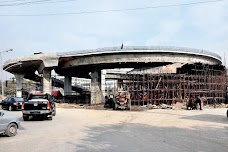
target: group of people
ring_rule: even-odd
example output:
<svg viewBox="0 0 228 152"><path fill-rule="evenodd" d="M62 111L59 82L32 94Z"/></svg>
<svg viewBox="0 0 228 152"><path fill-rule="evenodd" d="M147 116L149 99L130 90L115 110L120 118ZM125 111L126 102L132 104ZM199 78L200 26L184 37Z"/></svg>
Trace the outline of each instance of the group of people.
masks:
<svg viewBox="0 0 228 152"><path fill-rule="evenodd" d="M199 109L202 110L202 100L200 96L196 96L195 98L191 95L189 99L188 98L187 96L187 102L186 100L187 104L187 110L194 110L198 109L198 106L196 105L199 105Z"/></svg>
<svg viewBox="0 0 228 152"><path fill-rule="evenodd" d="M189 100L187 96L187 102L186 100L187 104L187 110L197 110L198 108L197 104L198 106L199 104L199 109L202 110L203 105L204 101L205 97L204 99L201 95L200 97L199 95L194 98L191 94ZM213 104L215 109L216 107L216 102L217 104L216 99L216 98L214 95L213 100Z"/></svg>

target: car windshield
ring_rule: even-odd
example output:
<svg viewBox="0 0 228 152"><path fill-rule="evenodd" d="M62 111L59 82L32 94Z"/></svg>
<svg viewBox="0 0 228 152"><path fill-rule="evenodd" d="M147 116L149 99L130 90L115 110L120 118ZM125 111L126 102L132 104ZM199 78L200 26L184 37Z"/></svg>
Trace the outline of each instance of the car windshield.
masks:
<svg viewBox="0 0 228 152"><path fill-rule="evenodd" d="M5 101L10 97L8 97L3 100L1 101Z"/></svg>
<svg viewBox="0 0 228 152"><path fill-rule="evenodd" d="M15 98L13 99L17 102L23 102L24 101L23 98Z"/></svg>
<svg viewBox="0 0 228 152"><path fill-rule="evenodd" d="M48 99L47 95L33 95L29 98L32 99Z"/></svg>

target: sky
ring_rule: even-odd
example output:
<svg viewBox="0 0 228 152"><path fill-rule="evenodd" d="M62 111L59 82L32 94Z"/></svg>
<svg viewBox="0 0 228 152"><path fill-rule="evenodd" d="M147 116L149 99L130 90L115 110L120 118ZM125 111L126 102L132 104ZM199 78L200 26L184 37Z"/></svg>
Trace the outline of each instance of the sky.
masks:
<svg viewBox="0 0 228 152"><path fill-rule="evenodd" d="M80 12L87 12L135 8L163 6L181 4L210 1L211 0L107 0L45 0L54 3L49 3L9 6L3 5L18 3L36 1L46 1L44 0L0 0L0 51L4 51L12 48L13 52L2 53L3 62L9 59L27 55L31 55L35 52L42 52L46 53L53 52L60 52L89 49L93 49L105 47L121 46L122 42L126 46L174 46L194 48L207 50L218 54L223 58L226 51L226 60L228 57L228 8L228 0L210 3L172 7L165 7L114 12L113 11L101 13L83 13ZM54 15L50 16L41 14L63 14L61 13L81 13L68 15ZM40 16L6 16L8 15L42 15ZM7 79L11 76L5 72L3 77Z"/></svg>

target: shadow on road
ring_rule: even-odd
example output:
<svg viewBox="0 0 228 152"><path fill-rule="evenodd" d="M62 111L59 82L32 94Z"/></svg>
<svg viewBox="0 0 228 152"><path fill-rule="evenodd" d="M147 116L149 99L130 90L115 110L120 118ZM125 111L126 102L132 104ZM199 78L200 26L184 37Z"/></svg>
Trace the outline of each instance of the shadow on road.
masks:
<svg viewBox="0 0 228 152"><path fill-rule="evenodd" d="M3 137L7 138L7 136L2 134L0 134L0 138L4 138ZM8 138L9 138L9 137L8 136Z"/></svg>
<svg viewBox="0 0 228 152"><path fill-rule="evenodd" d="M227 134L225 129L209 128L199 128L185 129L173 127L157 127L143 124L133 123L119 123L121 124L109 125L103 125L105 126L87 128L86 130L87 136L78 143L71 142L67 142L67 144L74 145L76 151L83 152L91 151L95 152L114 151L112 152L119 151L171 151L175 152L210 151L215 151L226 152L227 150ZM220 140L225 138L226 140Z"/></svg>
<svg viewBox="0 0 228 152"><path fill-rule="evenodd" d="M38 117L30 117L28 121L25 122L34 121L46 121L44 120L49 121L47 118ZM21 118L20 116L19 120L22 121L24 121L22 116Z"/></svg>
<svg viewBox="0 0 228 152"><path fill-rule="evenodd" d="M196 120L210 122L217 123L228 124L228 119L224 113L224 116L219 115L207 114L199 114L201 115L187 116L181 117L181 119Z"/></svg>

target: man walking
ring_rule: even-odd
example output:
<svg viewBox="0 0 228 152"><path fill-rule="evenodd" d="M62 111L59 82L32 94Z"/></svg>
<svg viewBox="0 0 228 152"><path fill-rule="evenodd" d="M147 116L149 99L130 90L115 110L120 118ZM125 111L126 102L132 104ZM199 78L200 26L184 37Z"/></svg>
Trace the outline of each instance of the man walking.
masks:
<svg viewBox="0 0 228 152"><path fill-rule="evenodd" d="M213 103L215 109L216 107L216 103L217 103L215 95L213 98Z"/></svg>
<svg viewBox="0 0 228 152"><path fill-rule="evenodd" d="M196 104L199 104L200 108L201 111L202 109L201 100L200 96L197 96L196 99ZM198 107L197 106L197 108L198 108Z"/></svg>

